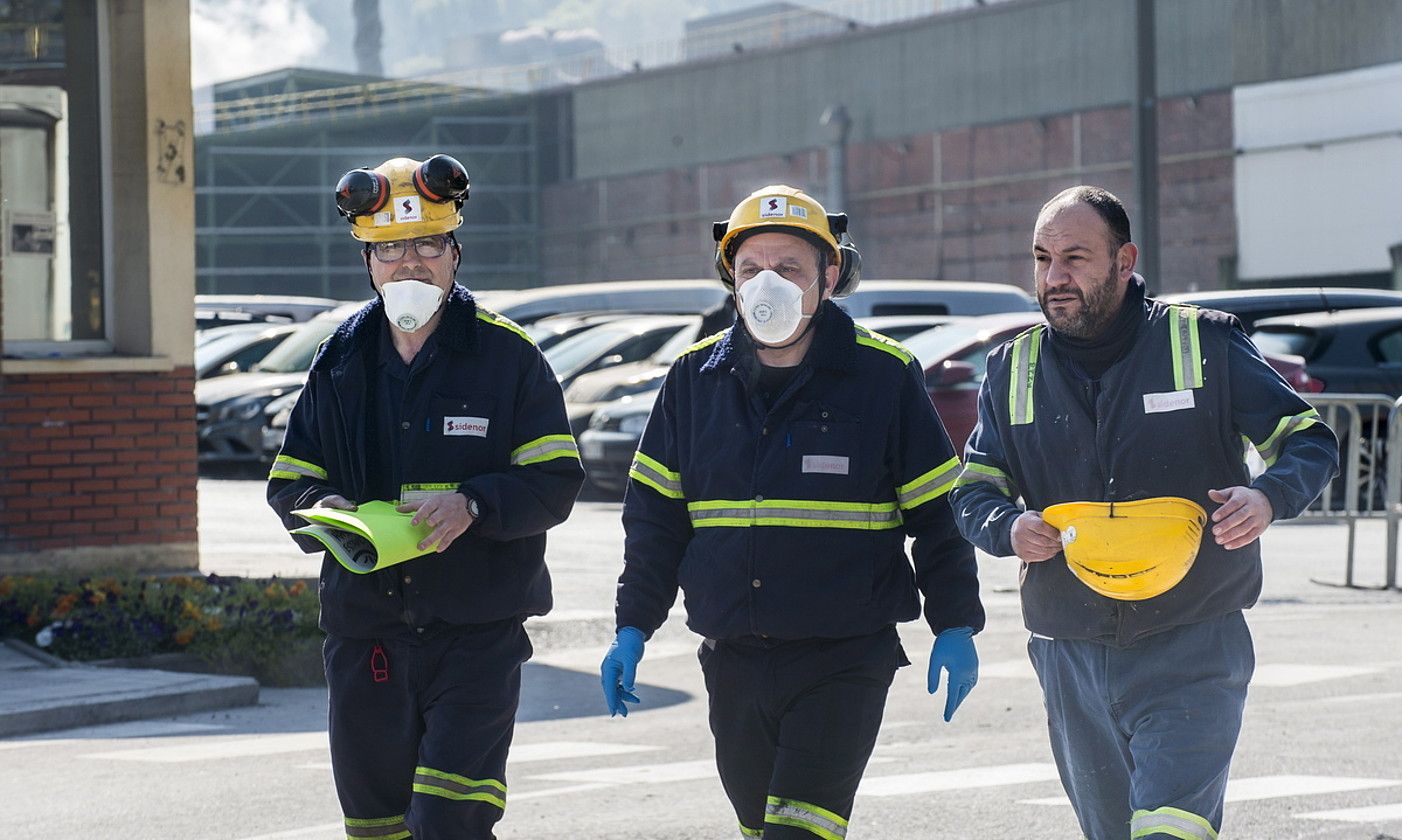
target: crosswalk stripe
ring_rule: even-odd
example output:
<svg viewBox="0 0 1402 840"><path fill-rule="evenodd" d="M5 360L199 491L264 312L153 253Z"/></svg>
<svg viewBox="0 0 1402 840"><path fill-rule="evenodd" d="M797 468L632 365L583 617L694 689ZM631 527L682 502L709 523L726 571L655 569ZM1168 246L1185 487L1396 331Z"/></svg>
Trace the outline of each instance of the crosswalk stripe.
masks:
<svg viewBox="0 0 1402 840"><path fill-rule="evenodd" d="M1378 673L1381 669L1370 667L1296 664L1284 663L1270 663L1257 665L1251 681L1252 687L1290 687L1308 683L1340 679L1369 674Z"/></svg>
<svg viewBox="0 0 1402 840"><path fill-rule="evenodd" d="M151 762L156 763L177 763L271 755L305 751L329 751L328 734L324 732L314 732L267 735L213 736L191 740L182 744L158 747L122 750L85 754L82 758Z"/></svg>
<svg viewBox="0 0 1402 840"><path fill-rule="evenodd" d="M1058 776L1054 765L1045 763L1025 763L895 775L863 778L857 792L859 796L892 796L941 791L946 791L1056 780Z"/></svg>
<svg viewBox="0 0 1402 840"><path fill-rule="evenodd" d="M1367 778L1288 775L1229 779L1225 797L1227 802L1238 802L1363 790L1402 785L1402 780ZM1069 801L1063 796L1038 799L1019 800L1021 804L1058 806L1069 806Z"/></svg>
<svg viewBox="0 0 1402 840"><path fill-rule="evenodd" d="M610 743L562 741L512 745L507 766L541 761L599 757L664 750L664 747L647 745ZM310 762L298 765L299 769L330 770L331 762Z"/></svg>
<svg viewBox="0 0 1402 840"><path fill-rule="evenodd" d="M181 735L195 735L221 731L227 731L228 727L216 724L204 724L167 721L135 721L130 722L72 729L63 731L56 738L53 734L21 737L16 739L0 741L0 750L8 750L37 747L52 748L56 746L81 742L88 743L95 740L121 740Z"/></svg>
<svg viewBox="0 0 1402 840"><path fill-rule="evenodd" d="M717 773L715 762L710 759L669 763L603 768L532 775L531 779L617 784L623 785L649 783L660 783L699 780L714 777Z"/></svg>
<svg viewBox="0 0 1402 840"><path fill-rule="evenodd" d="M1329 820L1363 823L1370 823L1402 820L1402 803L1390 804L1311 812L1302 813L1293 815L1298 819Z"/></svg>

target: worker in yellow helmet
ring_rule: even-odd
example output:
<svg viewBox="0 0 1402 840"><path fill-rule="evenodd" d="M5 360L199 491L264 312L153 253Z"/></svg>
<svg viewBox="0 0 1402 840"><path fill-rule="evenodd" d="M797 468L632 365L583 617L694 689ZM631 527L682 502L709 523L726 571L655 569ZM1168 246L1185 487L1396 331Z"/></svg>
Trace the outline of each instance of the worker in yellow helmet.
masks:
<svg viewBox="0 0 1402 840"><path fill-rule="evenodd" d="M925 389L922 368L904 346L859 326L831 300L855 290L861 259L847 234L847 220L795 188L776 184L756 191L713 227L717 273L733 294L739 321L683 352L665 379L636 453L624 502L625 561L616 596L617 637L600 668L606 702L614 715L643 698L634 683L645 642L665 621L679 589L684 593L688 626L706 639L699 652L709 698L719 774L744 836L771 839L845 837L858 783L873 748L893 675L907 661L894 625L922 615L936 636L927 676L932 694L947 677L946 722L978 680L973 636L984 624L973 553L956 529L946 497L960 466ZM912 561L906 554L906 537L914 537Z"/></svg>
<svg viewBox="0 0 1402 840"><path fill-rule="evenodd" d="M462 250L454 236L469 189L468 173L456 159L439 154L422 161L399 158L344 174L335 191L336 207L347 219L377 297L351 317L322 345L291 416L269 479L268 500L290 531L304 524L292 511L310 508L354 509L361 501L392 501L429 533L416 547L427 555L369 573L355 574L325 554L320 591L332 767L348 839L489 840L508 800L505 768L519 699L521 668L532 652L522 622L551 608L550 582L544 563L545 531L567 518L584 476L557 380L534 342L516 324L477 305L469 291L455 281ZM322 550L315 538L293 537L306 552Z"/></svg>
<svg viewBox="0 0 1402 840"><path fill-rule="evenodd" d="M1021 597L1031 658L1044 692L1053 754L1085 838L1215 839L1222 823L1225 786L1254 664L1251 639L1243 615L1262 588L1259 538L1272 521L1298 516L1337 473L1338 444L1315 410L1274 373L1230 314L1147 298L1127 215L1118 199L1103 189L1081 185L1051 198L1036 220L1032 243L1036 295L1047 320L991 352L979 397L979 421L966 446L965 467L950 498L962 532L985 552L1022 560ZM1246 468L1243 437L1251 442L1269 467L1253 481Z"/></svg>

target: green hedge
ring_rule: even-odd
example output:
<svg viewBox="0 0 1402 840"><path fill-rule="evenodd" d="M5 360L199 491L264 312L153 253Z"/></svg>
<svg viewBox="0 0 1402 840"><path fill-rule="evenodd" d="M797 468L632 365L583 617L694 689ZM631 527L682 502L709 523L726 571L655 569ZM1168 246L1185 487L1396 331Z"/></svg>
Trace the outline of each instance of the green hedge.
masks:
<svg viewBox="0 0 1402 840"><path fill-rule="evenodd" d="M318 608L315 587L300 580L175 576L149 577L123 572L92 575L15 575L0 577L0 636L17 638L67 661L139 658L158 654L183 653L193 655L213 672L249 674L273 685L308 684L320 678L318 650L323 636L317 626Z"/></svg>

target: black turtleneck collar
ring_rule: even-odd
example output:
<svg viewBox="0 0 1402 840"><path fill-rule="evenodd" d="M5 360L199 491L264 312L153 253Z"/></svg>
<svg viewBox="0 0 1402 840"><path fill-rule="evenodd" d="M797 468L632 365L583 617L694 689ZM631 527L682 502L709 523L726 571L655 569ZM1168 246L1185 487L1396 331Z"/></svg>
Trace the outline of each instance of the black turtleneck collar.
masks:
<svg viewBox="0 0 1402 840"><path fill-rule="evenodd" d="M1090 379L1097 380L1114 364L1126 354L1138 334L1140 326L1144 323L1145 287L1143 279L1137 273L1130 278L1120 309L1098 336L1088 339L1075 338L1051 329L1049 334L1055 347L1081 367Z"/></svg>

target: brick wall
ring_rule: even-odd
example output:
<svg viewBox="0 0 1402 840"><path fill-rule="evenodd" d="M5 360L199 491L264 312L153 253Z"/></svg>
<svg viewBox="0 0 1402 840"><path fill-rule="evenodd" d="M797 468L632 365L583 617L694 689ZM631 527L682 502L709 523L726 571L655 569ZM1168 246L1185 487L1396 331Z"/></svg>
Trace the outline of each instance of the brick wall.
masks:
<svg viewBox="0 0 1402 840"><path fill-rule="evenodd" d="M846 206L868 278L926 278L1031 284L1030 241L1036 212L1048 198L1068 186L1084 182L1106 187L1125 201L1133 223L1139 221L1131 162L1131 126L1128 108L1113 108L849 145ZM542 262L551 281L711 276L710 220L726 216L734 204L755 188L778 180L821 194L826 185L825 152L817 149L808 153L553 185L543 195ZM1220 262L1236 253L1231 103L1230 92L1163 100L1159 108L1161 278L1150 278L1151 287L1160 292L1219 287Z"/></svg>
<svg viewBox="0 0 1402 840"><path fill-rule="evenodd" d="M4 375L0 387L0 461L5 478L0 484L0 571L119 565L144 569L189 569L197 567L196 450L192 368L184 367L168 373L43 374Z"/></svg>

